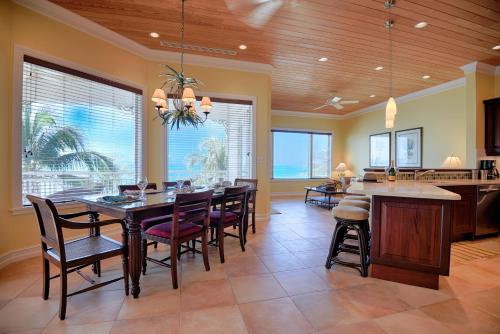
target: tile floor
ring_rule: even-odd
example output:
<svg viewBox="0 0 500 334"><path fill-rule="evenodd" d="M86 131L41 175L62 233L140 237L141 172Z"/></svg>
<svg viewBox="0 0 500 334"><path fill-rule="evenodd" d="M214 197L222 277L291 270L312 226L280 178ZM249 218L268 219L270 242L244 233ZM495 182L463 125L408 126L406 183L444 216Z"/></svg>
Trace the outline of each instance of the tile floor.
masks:
<svg viewBox="0 0 500 334"><path fill-rule="evenodd" d="M226 239L226 264L220 265L216 248L210 250L211 272L204 272L201 256L184 255L181 260L180 289L172 290L169 270L149 263L147 276L141 278L142 293L139 299L124 296L121 282L69 299L66 321L58 320L58 282L54 279L49 301L41 299L41 260L34 259L11 265L0 271L0 333L169 333L337 333L490 333L500 333L500 256L466 263L452 262L451 277L442 277L438 291L362 277L352 269L337 267L328 272L323 266L333 228L332 218L327 210L303 205L302 199L279 199L272 206L283 214L274 214L269 221L259 221L256 235L249 234L246 253L242 253L236 239ZM103 264L105 278L120 274L120 262L111 260ZM482 247L500 250L500 237L480 241ZM69 282L70 290L88 284L74 273ZM159 258L164 252L161 246L157 252Z"/></svg>

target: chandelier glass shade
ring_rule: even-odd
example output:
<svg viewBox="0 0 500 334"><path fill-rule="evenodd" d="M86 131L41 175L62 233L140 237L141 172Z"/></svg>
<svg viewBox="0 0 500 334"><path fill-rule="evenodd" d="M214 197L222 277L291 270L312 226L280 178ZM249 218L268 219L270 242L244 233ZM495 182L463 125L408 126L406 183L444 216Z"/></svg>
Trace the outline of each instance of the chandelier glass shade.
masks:
<svg viewBox="0 0 500 334"><path fill-rule="evenodd" d="M394 22L391 18L391 9L394 5L394 0L386 0L384 5L389 11L389 18L385 22L385 26L389 31L389 52L390 60L389 64L390 78L389 89L390 91L389 98L386 105L385 120L385 128L389 129L394 127L395 119L397 112L397 105L392 93L393 89L393 84L392 75L393 77L392 68L393 59L392 38L392 29L394 25Z"/></svg>
<svg viewBox="0 0 500 334"><path fill-rule="evenodd" d="M155 90L152 97L158 117L163 120L163 125L169 124L172 130L175 126L178 130L181 126L193 126L195 128L206 121L212 107L211 99L205 95L201 100L201 107L205 116L203 119L196 111L195 105L197 98L194 91L199 88L201 82L191 77L187 77L184 73L184 29L185 21L184 17L185 9L185 0L181 0L182 7L181 16L181 42L180 71L175 70L174 68L168 65L164 65L167 70L159 75L166 78L161 87Z"/></svg>

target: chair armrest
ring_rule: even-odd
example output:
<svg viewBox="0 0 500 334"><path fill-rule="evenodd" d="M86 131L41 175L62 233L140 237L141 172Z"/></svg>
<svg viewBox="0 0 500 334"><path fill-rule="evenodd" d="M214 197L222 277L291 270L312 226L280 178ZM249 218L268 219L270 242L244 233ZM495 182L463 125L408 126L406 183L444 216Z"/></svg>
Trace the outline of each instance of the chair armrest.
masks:
<svg viewBox="0 0 500 334"><path fill-rule="evenodd" d="M70 219L86 215L91 215L95 221L97 219L99 215L100 214L94 211L84 211L82 212L73 213L67 214L61 214L58 216L64 219Z"/></svg>
<svg viewBox="0 0 500 334"><path fill-rule="evenodd" d="M83 229L96 228L109 225L115 224L119 224L121 225L123 230L125 231L126 230L126 226L124 221L119 219L113 219L101 221L93 222L75 222L71 221L61 218L60 221L61 225L63 228L72 229Z"/></svg>

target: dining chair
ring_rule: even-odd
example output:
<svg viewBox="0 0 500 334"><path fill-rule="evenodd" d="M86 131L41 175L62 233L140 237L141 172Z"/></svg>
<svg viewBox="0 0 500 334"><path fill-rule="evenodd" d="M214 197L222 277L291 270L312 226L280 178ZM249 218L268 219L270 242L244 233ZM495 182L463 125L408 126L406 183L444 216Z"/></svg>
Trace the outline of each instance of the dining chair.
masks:
<svg viewBox="0 0 500 334"><path fill-rule="evenodd" d="M206 271L210 270L208 255L208 234L210 205L212 200L213 190L201 192L177 194L174 204L173 215L171 221L162 223L154 226L142 232L142 247L143 255L142 268L143 274L146 274L147 261L171 268L172 284L174 289L178 289L177 270L177 262L181 254L189 251L201 253L194 248L196 239L201 238L203 260ZM148 240L165 244L170 246L170 256L160 260L155 259L147 256L147 242ZM186 247L188 249L182 252L180 247L183 242L189 244L191 240L193 244L192 248Z"/></svg>
<svg viewBox="0 0 500 334"><path fill-rule="evenodd" d="M250 191L249 194L247 212L249 214L251 214L252 218L252 224L251 222L252 228L252 233L255 234L256 232L256 191ZM236 178L234 184L236 186L248 185L250 189L254 189L255 190L257 189L258 181L257 179L250 179Z"/></svg>
<svg viewBox="0 0 500 334"><path fill-rule="evenodd" d="M129 185L120 185L118 186L120 195L124 194L125 191L140 191L140 189L137 185L133 184ZM156 183L148 183L148 184L145 189L146 190L157 190L157 186Z"/></svg>
<svg viewBox="0 0 500 334"><path fill-rule="evenodd" d="M124 220L115 219L98 221L98 213L89 211L60 215L52 202L48 199L28 195L27 199L31 202L35 210L40 230L43 265L43 291L42 296L45 301L49 298L50 280L60 276L60 299L59 316L60 320L65 320L67 301L68 297L99 288L122 279L124 280L125 295L129 294L128 246L127 248L128 233ZM96 264L102 260L121 255L122 259L123 276L96 284L91 278L79 271L85 267ZM92 284L88 287L68 294L67 289L67 275L75 271ZM100 234L100 227L119 223L122 229L122 243ZM92 233L90 235L65 242L63 229L91 229ZM60 274L50 277L50 261L59 268ZM68 220L83 216L88 216L91 222L76 222Z"/></svg>
<svg viewBox="0 0 500 334"><path fill-rule="evenodd" d="M162 181L163 187L163 189L166 190L169 188L173 188L177 187L177 182L175 181L164 181L163 183ZM185 180L183 184L183 186L191 186L191 181L189 180Z"/></svg>
<svg viewBox="0 0 500 334"><path fill-rule="evenodd" d="M246 235L247 226L246 225L246 212L248 196L247 195L248 185L240 186L226 187L221 201L220 207L210 213L211 242L216 243L219 248L220 262L225 263L224 252L224 237L227 236L238 238L243 252L245 251ZM225 228L230 226L238 228L238 235L225 232ZM213 233L215 229L216 235L216 239L213 239Z"/></svg>

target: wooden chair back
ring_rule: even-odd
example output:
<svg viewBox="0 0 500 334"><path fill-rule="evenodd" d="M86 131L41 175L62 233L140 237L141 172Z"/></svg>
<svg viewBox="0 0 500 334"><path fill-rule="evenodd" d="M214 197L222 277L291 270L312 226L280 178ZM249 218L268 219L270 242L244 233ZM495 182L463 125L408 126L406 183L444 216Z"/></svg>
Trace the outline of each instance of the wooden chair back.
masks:
<svg viewBox="0 0 500 334"><path fill-rule="evenodd" d="M258 179L252 179L236 178L234 184L235 186L239 186L248 185L250 190L251 189L255 189L256 191L258 184ZM253 191L249 193L249 195L248 202L252 204L252 207L256 208L255 207L256 197L256 193L257 192Z"/></svg>
<svg viewBox="0 0 500 334"><path fill-rule="evenodd" d="M179 232L179 225L187 223L198 223L203 222L204 229L207 229L209 224L209 217L211 202L213 194L213 190L210 190L202 192L188 193L177 194L174 206L174 210L172 226L172 238L178 238Z"/></svg>
<svg viewBox="0 0 500 334"><path fill-rule="evenodd" d="M163 189L166 190L169 188L172 188L177 186L177 182L175 181L164 181L163 183L162 181L163 187ZM185 180L183 184L183 186L191 186L191 181L189 180Z"/></svg>
<svg viewBox="0 0 500 334"><path fill-rule="evenodd" d="M119 190L119 194L123 194L126 191L140 191L139 187L136 185L120 185L118 186ZM157 186L156 183L148 183L148 184L145 189L146 190L157 190Z"/></svg>
<svg viewBox="0 0 500 334"><path fill-rule="evenodd" d="M59 215L55 206L51 200L31 195L27 195L27 199L31 202L35 210L39 227L41 238L42 249L45 253L48 248L53 248L59 252L61 262L65 262L64 240L59 218Z"/></svg>
<svg viewBox="0 0 500 334"><path fill-rule="evenodd" d="M224 217L224 213L227 211L233 212L239 215L240 217L244 215L246 211L248 198L247 193L249 186L245 185L246 186L240 186L226 187L224 191L224 197L223 197L220 210L221 210L221 217Z"/></svg>

